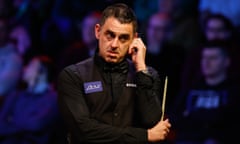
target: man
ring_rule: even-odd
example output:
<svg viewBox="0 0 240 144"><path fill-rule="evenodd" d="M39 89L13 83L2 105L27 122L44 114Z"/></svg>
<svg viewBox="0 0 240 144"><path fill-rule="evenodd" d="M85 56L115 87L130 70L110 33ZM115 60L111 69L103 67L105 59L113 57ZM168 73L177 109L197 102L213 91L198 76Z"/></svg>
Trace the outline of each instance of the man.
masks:
<svg viewBox="0 0 240 144"><path fill-rule="evenodd" d="M180 83L180 79L182 68L182 67L184 60L184 50L181 46L173 44L171 41L172 23L173 25L172 20L170 16L166 13L160 12L156 13L155 13L149 18L148 23L146 30L146 45L147 47L146 60L145 60L147 65L150 65L155 68L158 72L160 76L160 80L162 78L164 79L167 75L168 77L168 88L167 86L168 98L166 108L166 110L170 110L170 109L172 105L171 103L175 100L175 96L179 93ZM164 81L162 81L161 88L165 87L164 86Z"/></svg>
<svg viewBox="0 0 240 144"><path fill-rule="evenodd" d="M10 93L16 89L21 75L21 72L23 63L21 55L16 51L16 47L15 47L11 44L8 34L9 36L9 23L8 19L2 16L0 16L0 110L1 108L1 103L3 103L5 98Z"/></svg>
<svg viewBox="0 0 240 144"><path fill-rule="evenodd" d="M96 22L97 24L99 20L101 15L97 10L86 15L81 21L81 23L77 23L77 28L80 34L80 35L79 39L78 39L72 43L61 52L61 55L58 61L59 62L58 67L59 65L58 71L71 64L74 63L81 61L94 55L96 48L97 44L98 44L94 34L94 29Z"/></svg>
<svg viewBox="0 0 240 144"><path fill-rule="evenodd" d="M239 119L234 116L239 113L239 108L238 104L239 100L239 81L232 80L229 75L228 71L231 64L231 58L229 54L227 44L223 41L211 41L204 45L201 52L200 68L201 70L201 78L190 88L186 94L181 95L176 101L178 104L174 112L179 111L177 127L177 143L206 143L211 141L212 144L226 143L230 143L234 142L236 134L232 133L228 133L233 129L238 129L239 125L238 123Z"/></svg>
<svg viewBox="0 0 240 144"><path fill-rule="evenodd" d="M230 73L233 75L238 76L240 71L239 66L240 61L238 56L239 50L239 38L233 25L230 20L226 17L220 14L211 14L206 17L202 22L202 30L201 28L203 35L203 42L205 41L206 42L216 40L223 40L228 42L229 44L228 48L232 58L231 65L229 69ZM185 91L189 88L192 83L196 82L196 79L199 78L200 72L199 65L201 54L200 56L201 51L201 47L199 46L195 46L197 47L191 47L193 48L186 56L185 62L183 66L183 70L181 78L182 80L181 87L181 91Z"/></svg>
<svg viewBox="0 0 240 144"><path fill-rule="evenodd" d="M156 71L152 68L146 66L145 61L146 48L141 39L137 37L137 20L132 10L126 4L115 4L108 7L103 11L100 23L95 25L95 34L99 44L95 56L79 63L68 66L60 73L57 87L58 89L60 109L69 129L70 139L70 143L74 144L91 143L112 143L116 144L121 143L142 143L163 141L169 132L171 125L168 119L160 121L161 115L161 110L160 103L158 98L160 94L160 81ZM128 57L131 57L132 61L128 60Z"/></svg>
<svg viewBox="0 0 240 144"><path fill-rule="evenodd" d="M23 69L22 82L27 86L22 89L18 91L14 91L12 94L7 96L4 102L2 109L0 113L0 144L12 144L16 143L21 144L31 144L29 143L42 144L52 143L58 140L53 138L56 133L55 129L58 128L59 135L61 126L58 122L60 121L59 111L57 105L57 94L55 90L52 85L52 67L52 60L44 55L39 56L34 56L25 67L24 71Z"/></svg>

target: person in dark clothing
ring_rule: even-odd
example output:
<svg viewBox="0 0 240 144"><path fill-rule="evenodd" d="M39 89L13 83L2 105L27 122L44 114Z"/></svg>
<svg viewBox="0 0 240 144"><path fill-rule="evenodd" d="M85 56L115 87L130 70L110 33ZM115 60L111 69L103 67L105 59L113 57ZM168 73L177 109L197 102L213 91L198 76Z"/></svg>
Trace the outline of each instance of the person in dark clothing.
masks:
<svg viewBox="0 0 240 144"><path fill-rule="evenodd" d="M56 91L53 86L52 72L53 65L52 61L48 56L44 55L39 55L32 58L24 68L22 77L21 82L22 88L12 92L7 96L5 100L2 108L0 112L0 144L48 144L53 143L52 135L55 135L55 127L60 127L62 126L57 124L60 118L57 102L57 95Z"/></svg>
<svg viewBox="0 0 240 144"><path fill-rule="evenodd" d="M165 140L170 130L171 126L169 119L165 119L161 120L161 116L162 112L159 98L160 92L160 80L157 71L152 67L145 65L146 48L141 39L137 37L137 20L133 10L123 3L117 3L108 7L103 11L100 23L95 25L95 35L98 40L98 46L94 56L78 63L67 66L60 72L57 85L58 95L58 101L60 109L69 131L69 140L71 144L111 143L118 144L138 143L159 142Z"/></svg>
<svg viewBox="0 0 240 144"><path fill-rule="evenodd" d="M206 144L211 141L211 144L218 144L235 143L237 136L237 134L229 132L235 129L239 129L239 119L234 116L239 114L239 84L239 82L230 78L229 73L229 68L231 64L231 58L229 54L229 49L227 44L223 41L216 41L212 40L202 47L200 64L201 74L201 78L189 89L187 93L181 93L176 101L177 102L175 112L178 113L172 116L178 116L173 120L176 120L176 124L173 122L177 130L177 134L176 143L179 144L183 143Z"/></svg>
<svg viewBox="0 0 240 144"><path fill-rule="evenodd" d="M175 96L177 95L180 88L180 80L182 68L184 60L184 48L180 46L176 45L171 42L171 34L173 30L172 27L173 23L172 21L172 17L167 13L161 12L157 12L159 13L154 13L148 20L148 24L146 28L146 34L145 38L147 47L146 60L146 64L151 66L155 68L158 72L160 76L160 79L164 79L167 75L168 78L168 82L167 93L168 98L166 102L166 111L169 111L172 105L172 104L175 100ZM162 80L161 88L163 88L165 83Z"/></svg>
<svg viewBox="0 0 240 144"><path fill-rule="evenodd" d="M90 57L91 56L93 56L97 45L97 40L95 37L94 32L94 28L95 24L99 21L101 14L100 12L95 11L86 15L81 21L81 23L76 23L78 31L80 34L79 38L73 42L68 46L61 52L61 55L58 61L58 72L62 70L62 68L63 68L69 65L83 60Z"/></svg>

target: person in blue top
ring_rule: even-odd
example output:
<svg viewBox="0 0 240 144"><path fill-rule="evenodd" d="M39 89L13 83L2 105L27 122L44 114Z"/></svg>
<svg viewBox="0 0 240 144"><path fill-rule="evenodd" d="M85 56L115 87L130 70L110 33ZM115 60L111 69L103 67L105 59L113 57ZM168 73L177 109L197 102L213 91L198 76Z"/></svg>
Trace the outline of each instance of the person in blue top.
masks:
<svg viewBox="0 0 240 144"><path fill-rule="evenodd" d="M26 66L23 71L22 80L26 86L22 89L16 91L7 97L7 98L3 105L2 110L0 113L0 144L48 144L49 140L54 127L54 124L58 118L58 111L56 101L57 95L50 78L52 70L51 60L46 56L34 56Z"/></svg>

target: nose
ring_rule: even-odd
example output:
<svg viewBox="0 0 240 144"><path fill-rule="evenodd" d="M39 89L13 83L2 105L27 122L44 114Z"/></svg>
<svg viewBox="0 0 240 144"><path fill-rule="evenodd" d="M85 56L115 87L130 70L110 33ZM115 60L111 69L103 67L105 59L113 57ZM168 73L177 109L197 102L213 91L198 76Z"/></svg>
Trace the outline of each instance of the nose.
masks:
<svg viewBox="0 0 240 144"><path fill-rule="evenodd" d="M112 45L111 43L112 48L117 48L119 45L119 41L116 37L114 40L113 38Z"/></svg>

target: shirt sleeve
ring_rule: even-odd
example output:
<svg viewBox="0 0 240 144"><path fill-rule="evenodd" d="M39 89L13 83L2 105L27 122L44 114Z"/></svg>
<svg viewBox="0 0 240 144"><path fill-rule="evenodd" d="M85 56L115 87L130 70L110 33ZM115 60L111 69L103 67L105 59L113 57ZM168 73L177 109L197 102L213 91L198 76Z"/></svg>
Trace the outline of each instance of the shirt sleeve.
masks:
<svg viewBox="0 0 240 144"><path fill-rule="evenodd" d="M60 108L61 113L74 137L79 139L78 141L90 143L116 143L121 142L128 143L147 142L147 131L141 128L127 127L123 128L117 127L107 124L102 123L95 119L90 118L90 114L89 109L87 105L83 96L82 83L80 78L78 77L76 71L75 74L72 70L66 69L60 73L58 80L58 100Z"/></svg>
<svg viewBox="0 0 240 144"><path fill-rule="evenodd" d="M142 123L147 127L153 127L156 123L160 121L162 110L161 112L160 95L161 97L160 79L158 74L156 70L151 67L148 67L148 73L138 72L137 71L136 77L137 89L136 93L137 93L138 110L141 116Z"/></svg>
<svg viewBox="0 0 240 144"><path fill-rule="evenodd" d="M14 88L16 86L21 75L22 64L22 60L21 58L18 54L14 53L11 54L10 53L6 61L4 60L0 67L0 95L4 95Z"/></svg>

